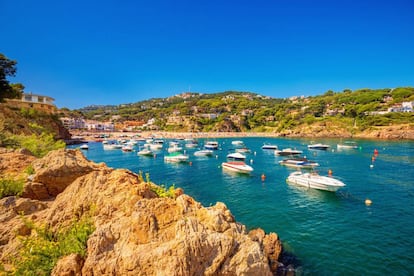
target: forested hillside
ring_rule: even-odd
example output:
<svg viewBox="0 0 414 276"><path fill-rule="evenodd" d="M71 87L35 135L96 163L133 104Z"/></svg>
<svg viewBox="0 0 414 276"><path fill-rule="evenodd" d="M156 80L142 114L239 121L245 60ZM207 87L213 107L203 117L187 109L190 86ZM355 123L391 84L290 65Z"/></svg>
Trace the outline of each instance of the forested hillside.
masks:
<svg viewBox="0 0 414 276"><path fill-rule="evenodd" d="M383 126L407 124L414 122L414 112L401 112L402 102L414 102L414 87L402 87L394 89L363 89L354 91L346 90L340 92L328 91L322 95L310 97L294 97L286 99L266 97L255 93L231 91L213 94L185 93L167 98L157 98L130 104L124 104L117 106L92 106L73 111L63 110L62 114L76 116L103 121L140 121L145 122L154 118L154 124L159 130L182 131L246 131L275 132L289 134L308 129L312 131L318 128L326 128L330 126L339 130L354 133L364 131L374 126Z"/></svg>

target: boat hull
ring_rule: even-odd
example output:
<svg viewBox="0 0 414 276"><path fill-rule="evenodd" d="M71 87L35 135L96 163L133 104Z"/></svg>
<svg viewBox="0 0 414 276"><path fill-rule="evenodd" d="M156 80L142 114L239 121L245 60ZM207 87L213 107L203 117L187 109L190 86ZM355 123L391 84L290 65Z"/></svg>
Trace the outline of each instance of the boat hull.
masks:
<svg viewBox="0 0 414 276"><path fill-rule="evenodd" d="M293 184L309 188L333 192L335 192L346 185L343 182L331 177L322 176L317 174L311 173L307 173L295 172L290 174L286 181L291 184Z"/></svg>
<svg viewBox="0 0 414 276"><path fill-rule="evenodd" d="M253 168L243 162L225 162L223 163L222 164L222 168L229 171L246 174L250 174L253 170Z"/></svg>

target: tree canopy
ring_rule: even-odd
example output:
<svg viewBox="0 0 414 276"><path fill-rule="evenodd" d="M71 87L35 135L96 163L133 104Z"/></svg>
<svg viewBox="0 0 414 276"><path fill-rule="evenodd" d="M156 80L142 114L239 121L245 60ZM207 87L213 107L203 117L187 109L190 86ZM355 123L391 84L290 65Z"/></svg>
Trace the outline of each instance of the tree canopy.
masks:
<svg viewBox="0 0 414 276"><path fill-rule="evenodd" d="M14 77L16 73L16 66L17 62L13 60L8 59L6 56L0 53L0 102L4 101L5 98L16 98L20 97L22 92L23 92L24 86L20 84L10 84L8 80L7 81L7 77Z"/></svg>

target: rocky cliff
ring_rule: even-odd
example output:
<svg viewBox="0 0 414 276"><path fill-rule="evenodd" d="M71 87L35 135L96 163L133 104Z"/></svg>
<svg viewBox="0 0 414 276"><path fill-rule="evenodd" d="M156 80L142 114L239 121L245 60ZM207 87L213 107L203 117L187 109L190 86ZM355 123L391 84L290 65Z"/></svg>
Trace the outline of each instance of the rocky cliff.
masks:
<svg viewBox="0 0 414 276"><path fill-rule="evenodd" d="M189 196L178 191L174 198L160 198L151 188L151 184L143 181L138 175L126 170L109 168L104 164L96 164L85 159L81 152L76 150L58 150L50 153L42 159L33 160L32 165L35 173L29 177L22 198L8 197L0 200L0 261L6 270L14 269L10 258L18 256L21 240L19 236L35 235L24 223L23 219L32 220L35 224L44 225L57 231L74 219L94 209L92 218L95 229L87 241L87 253L85 257L74 254L65 256L58 261L53 271L53 275L273 275L282 265L278 261L282 251L281 242L275 233L266 234L260 228L247 233L244 226L236 222L230 211L222 202L210 207L204 207Z"/></svg>

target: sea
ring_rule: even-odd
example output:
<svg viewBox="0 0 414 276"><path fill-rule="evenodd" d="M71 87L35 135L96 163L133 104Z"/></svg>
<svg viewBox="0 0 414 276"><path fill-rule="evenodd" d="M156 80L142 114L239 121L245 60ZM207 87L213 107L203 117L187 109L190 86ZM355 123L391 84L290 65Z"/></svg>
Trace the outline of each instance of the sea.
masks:
<svg viewBox="0 0 414 276"><path fill-rule="evenodd" d="M276 232L282 242L287 260L295 265L296 275L414 275L414 141L352 140L358 144L358 149L338 150L339 139L303 139L256 137L237 138L197 139L200 149L206 141L213 140L219 142L219 149L215 151L212 157L196 157L192 154L199 148L185 150L191 161L185 164L168 163L164 161L170 139L165 139L164 148L153 157L137 156L139 143L133 152L124 152L120 150L104 150L101 142L89 142L89 150L83 152L88 159L97 162L104 162L111 168L125 168L142 175L158 185L181 187L187 193L205 206L210 206L222 201L229 208L237 221L245 225L248 230L260 227L267 232ZM278 164L284 157L276 156L273 150L261 149L264 144L278 145L278 149L293 148L303 151L303 156L320 164L316 170L322 175L327 175L330 169L333 176L347 185L336 192L329 192L303 188L287 183L285 178L296 170ZM243 141L245 146L252 151L247 154L246 163L253 167L254 171L249 175L230 173L222 169L221 163L226 161L226 155L237 147L231 143L236 140ZM330 145L329 150L308 150L307 144L320 143ZM73 145L68 148L75 148L80 146ZM368 199L372 204L365 204ZM179 141L183 146L185 141Z"/></svg>

